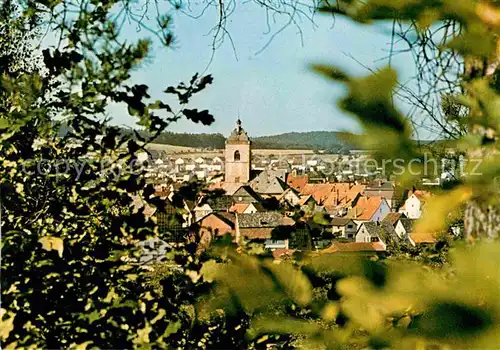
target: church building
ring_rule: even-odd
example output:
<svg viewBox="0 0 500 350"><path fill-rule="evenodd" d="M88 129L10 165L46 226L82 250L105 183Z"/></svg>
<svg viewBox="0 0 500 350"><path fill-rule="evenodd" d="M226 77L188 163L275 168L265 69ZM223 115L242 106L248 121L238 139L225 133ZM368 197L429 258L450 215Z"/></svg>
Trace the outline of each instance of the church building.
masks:
<svg viewBox="0 0 500 350"><path fill-rule="evenodd" d="M237 120L236 128L232 131L225 144L225 177L224 181L227 183L246 183L250 181L251 159L251 142L247 134L241 125L241 119Z"/></svg>

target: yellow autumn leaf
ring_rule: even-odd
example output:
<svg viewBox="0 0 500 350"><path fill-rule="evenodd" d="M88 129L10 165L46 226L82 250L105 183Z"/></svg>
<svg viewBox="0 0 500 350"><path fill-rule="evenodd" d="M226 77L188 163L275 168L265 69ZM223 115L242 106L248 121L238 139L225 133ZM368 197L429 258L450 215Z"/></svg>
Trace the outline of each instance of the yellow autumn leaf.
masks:
<svg viewBox="0 0 500 350"><path fill-rule="evenodd" d="M447 228L447 218L451 218L456 215L457 211L461 205L471 198L472 194L472 188L469 186L462 186L441 195L438 195L429 199L425 206L422 216L418 221L413 232L420 233L437 233L441 232Z"/></svg>
<svg viewBox="0 0 500 350"><path fill-rule="evenodd" d="M326 304L321 313L321 317L326 321L330 322L335 320L339 313L340 309L338 304L333 302L330 302Z"/></svg>
<svg viewBox="0 0 500 350"><path fill-rule="evenodd" d="M476 5L475 11L478 16L483 22L489 26L496 27L500 26L500 8L491 5L484 2L481 2Z"/></svg>
<svg viewBox="0 0 500 350"><path fill-rule="evenodd" d="M64 244L62 239L58 237L50 236L44 236L39 239L39 243L43 244L42 245L42 248L49 251L52 250L56 250L61 258L63 253L64 248Z"/></svg>
<svg viewBox="0 0 500 350"><path fill-rule="evenodd" d="M92 341L87 341L80 344L71 344L69 348L72 350L86 350L89 345L93 343Z"/></svg>
<svg viewBox="0 0 500 350"><path fill-rule="evenodd" d="M13 324L15 316L15 314L6 310L7 309L1 308L0 311L0 340L5 341L8 337L10 333L14 328L14 324ZM8 318L3 319L6 314L8 315Z"/></svg>

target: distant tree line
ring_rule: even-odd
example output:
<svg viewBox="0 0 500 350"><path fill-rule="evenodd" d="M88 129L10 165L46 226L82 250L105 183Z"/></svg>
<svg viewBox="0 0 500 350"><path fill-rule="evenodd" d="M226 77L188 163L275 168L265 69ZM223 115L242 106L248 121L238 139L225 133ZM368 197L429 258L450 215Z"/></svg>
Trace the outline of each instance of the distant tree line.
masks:
<svg viewBox="0 0 500 350"><path fill-rule="evenodd" d="M251 139L255 148L264 149L318 149L332 151L337 151L348 148L336 137L337 132L325 131L317 132L295 132L269 136L253 137ZM163 132L155 141L156 143L199 148L224 148L225 142L225 137L219 133L203 133L199 134L191 133L185 133ZM142 136L147 136L141 132Z"/></svg>

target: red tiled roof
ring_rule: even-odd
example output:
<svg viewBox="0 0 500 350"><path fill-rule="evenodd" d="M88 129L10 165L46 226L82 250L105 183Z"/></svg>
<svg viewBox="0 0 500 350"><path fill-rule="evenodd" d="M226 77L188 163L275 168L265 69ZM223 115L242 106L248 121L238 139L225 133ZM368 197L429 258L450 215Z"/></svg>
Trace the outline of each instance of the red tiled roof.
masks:
<svg viewBox="0 0 500 350"><path fill-rule="evenodd" d="M233 225L235 225L236 218L234 214L232 213L226 212L222 212L222 211L221 212L217 212L213 213L215 214L220 217L221 217L228 222L229 222Z"/></svg>
<svg viewBox="0 0 500 350"><path fill-rule="evenodd" d="M356 203L356 204L348 214L347 216L353 219L362 220L369 220L372 218L376 211L380 206L383 200L386 200L381 197L360 197Z"/></svg>
<svg viewBox="0 0 500 350"><path fill-rule="evenodd" d="M324 184L307 184L300 193L303 195L312 195L318 204L323 206L326 208L332 208L350 206L356 198L358 196L364 191L366 185L358 185L350 183L328 183Z"/></svg>
<svg viewBox="0 0 500 350"><path fill-rule="evenodd" d="M241 214L242 213L248 208L249 204L247 203L238 203L234 204L230 207L229 212L233 212Z"/></svg>
<svg viewBox="0 0 500 350"><path fill-rule="evenodd" d="M157 190L159 191L155 191L154 195L160 197L169 197L171 193L171 191L169 190Z"/></svg>
<svg viewBox="0 0 500 350"><path fill-rule="evenodd" d="M347 243L333 242L331 246L327 248L320 251L320 254L326 254L340 252L372 252L385 251L385 248L383 244L379 242L368 243L362 242L353 242Z"/></svg>
<svg viewBox="0 0 500 350"><path fill-rule="evenodd" d="M277 249L273 251L272 254L275 260L279 260L281 258L285 256L292 256L295 251L296 250L290 249Z"/></svg>
<svg viewBox="0 0 500 350"><path fill-rule="evenodd" d="M406 217L403 213L393 212L392 212L388 214L387 215L383 220L384 222L388 222L392 225L394 226L401 217Z"/></svg>
<svg viewBox="0 0 500 350"><path fill-rule="evenodd" d="M417 244L422 243L434 243L437 241L435 233L421 232L414 232L410 233L410 240Z"/></svg>
<svg viewBox="0 0 500 350"><path fill-rule="evenodd" d="M291 187L300 192L308 183L309 179L307 175L299 176L295 176L290 174L287 178L287 184Z"/></svg>
<svg viewBox="0 0 500 350"><path fill-rule="evenodd" d="M240 235L248 239L268 239L272 237L272 231L275 229L272 227L263 227L261 228L240 228Z"/></svg>
<svg viewBox="0 0 500 350"><path fill-rule="evenodd" d="M422 190L416 190L412 192L411 190L408 195L409 196L411 196L413 194L422 202L424 202L432 196L432 195L430 192Z"/></svg>

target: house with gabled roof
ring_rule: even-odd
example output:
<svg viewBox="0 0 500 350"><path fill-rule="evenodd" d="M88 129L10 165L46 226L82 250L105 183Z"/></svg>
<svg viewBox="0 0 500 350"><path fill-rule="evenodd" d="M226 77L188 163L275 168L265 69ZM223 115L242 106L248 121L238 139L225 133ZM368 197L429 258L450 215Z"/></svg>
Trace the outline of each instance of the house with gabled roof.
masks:
<svg viewBox="0 0 500 350"><path fill-rule="evenodd" d="M348 210L353 207L364 189L364 185L360 185L352 183L322 183L320 184L306 184L301 192L302 195L312 195L318 204L324 207L327 212L336 216L344 216Z"/></svg>
<svg viewBox="0 0 500 350"><path fill-rule="evenodd" d="M288 187L285 181L286 179L286 172L280 169L276 170L265 169L255 176L249 183L253 190L261 195L271 196L275 196L277 197L283 194Z"/></svg>
<svg viewBox="0 0 500 350"><path fill-rule="evenodd" d="M384 197L388 203L392 210L396 210L399 201L396 194L396 189L393 183L389 181L378 181L365 187L364 191L363 191L362 195L366 197Z"/></svg>
<svg viewBox="0 0 500 350"><path fill-rule="evenodd" d="M382 243L386 247L392 243L400 243L401 240L390 223L386 222L363 222L359 227L356 234L356 242L362 242L369 243L378 242Z"/></svg>
<svg viewBox="0 0 500 350"><path fill-rule="evenodd" d="M269 211L265 212L260 212L249 214L236 214L236 237L237 241L245 240L250 241L254 241L263 243L266 249L288 249L289 242L288 237L292 230L295 224L294 220L290 219L279 212L273 211Z"/></svg>
<svg viewBox="0 0 500 350"><path fill-rule="evenodd" d="M229 212L231 212L241 214L249 214L266 211L266 209L259 203L254 202L252 203L237 203L233 204L229 210Z"/></svg>
<svg viewBox="0 0 500 350"><path fill-rule="evenodd" d="M356 235L357 230L357 226L353 219L345 218L341 218L335 217L331 219L329 226L331 226L332 234L337 237L341 237L347 239L354 240Z"/></svg>
<svg viewBox="0 0 500 350"><path fill-rule="evenodd" d="M425 244L433 244L437 242L438 240L439 234L437 233L425 232L411 232L408 236L409 241L413 246Z"/></svg>
<svg viewBox="0 0 500 350"><path fill-rule="evenodd" d="M409 236L413 231L414 224L415 224L417 220L415 219L410 219L405 217L401 217L396 223L395 228L395 230L399 237L403 238L404 237L408 238Z"/></svg>
<svg viewBox="0 0 500 350"><path fill-rule="evenodd" d="M293 207L298 204L300 200L300 196L299 192L295 189L291 187L290 187L285 190L282 195L278 197L278 201L279 200L281 204L285 204L291 207Z"/></svg>
<svg viewBox="0 0 500 350"><path fill-rule="evenodd" d="M190 230L193 235L197 236L199 243L201 249L207 248L215 239L222 237L228 234L235 238L235 215L231 213L221 212L212 212L201 219L191 226Z"/></svg>
<svg viewBox="0 0 500 350"><path fill-rule="evenodd" d="M245 203L250 204L248 203L258 202L258 203L262 202L262 200L261 196L252 189L251 186L247 185L243 185L237 190L232 194L233 201L236 203Z"/></svg>
<svg viewBox="0 0 500 350"><path fill-rule="evenodd" d="M383 220L391 211L390 207L385 199L381 197L359 197L354 205L347 213L346 217L353 219L357 224L368 221L378 222Z"/></svg>
<svg viewBox="0 0 500 350"><path fill-rule="evenodd" d="M408 218L413 219L418 219L422 215L422 211L424 207L427 200L431 197L431 193L426 191L417 190L413 190L408 193L408 197L405 202L403 206L399 210L399 212L404 213Z"/></svg>
<svg viewBox="0 0 500 350"><path fill-rule="evenodd" d="M215 156L212 160L212 164L222 164L224 161L224 157L220 156Z"/></svg>
<svg viewBox="0 0 500 350"><path fill-rule="evenodd" d="M309 179L308 175L300 175L288 174L286 181L287 185L299 192L301 192L306 185L308 184L309 180Z"/></svg>
<svg viewBox="0 0 500 350"><path fill-rule="evenodd" d="M406 216L402 213L396 212L392 212L386 215L386 217L381 221L385 222L389 222L395 229L400 218L406 218Z"/></svg>

